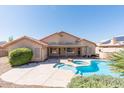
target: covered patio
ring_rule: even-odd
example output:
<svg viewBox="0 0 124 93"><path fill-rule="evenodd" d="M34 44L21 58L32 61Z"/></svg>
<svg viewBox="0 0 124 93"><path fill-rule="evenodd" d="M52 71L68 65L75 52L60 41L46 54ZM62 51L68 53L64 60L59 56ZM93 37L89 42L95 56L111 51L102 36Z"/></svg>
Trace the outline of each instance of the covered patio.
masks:
<svg viewBox="0 0 124 93"><path fill-rule="evenodd" d="M79 57L87 53L87 47L85 46L49 46L47 50L48 50L48 55L49 57L53 56L54 57L58 56L63 57L68 57L69 56L74 57L78 56Z"/></svg>

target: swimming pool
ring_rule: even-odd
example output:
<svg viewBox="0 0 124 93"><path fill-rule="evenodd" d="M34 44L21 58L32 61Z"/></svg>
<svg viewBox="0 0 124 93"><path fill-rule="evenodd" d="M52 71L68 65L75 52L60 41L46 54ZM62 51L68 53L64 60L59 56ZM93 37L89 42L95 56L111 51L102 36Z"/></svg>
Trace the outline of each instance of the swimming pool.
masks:
<svg viewBox="0 0 124 93"><path fill-rule="evenodd" d="M73 73L80 75L86 76L95 75L93 74L98 75L110 75L114 77L123 77L119 75L121 74L120 73L116 73L111 71L111 67L109 65L110 62L109 61L105 61L97 59L93 59L95 60L90 60L91 64L90 62L90 65L86 66L81 66L73 67L73 66L61 63L55 65L54 67L60 69L64 70L68 70L72 72ZM86 60L82 61L84 60L74 60L73 63L75 64L79 64L77 65L82 64L84 64L82 63Z"/></svg>

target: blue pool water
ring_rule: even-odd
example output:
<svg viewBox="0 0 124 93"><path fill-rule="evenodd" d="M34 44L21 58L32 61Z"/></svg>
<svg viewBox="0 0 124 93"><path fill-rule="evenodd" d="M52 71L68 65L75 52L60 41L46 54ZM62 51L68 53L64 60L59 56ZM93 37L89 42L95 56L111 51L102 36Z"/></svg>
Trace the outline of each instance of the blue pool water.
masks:
<svg viewBox="0 0 124 93"><path fill-rule="evenodd" d="M73 67L73 66L60 63L55 65L54 67L59 69L68 70L72 71L73 73L85 76L95 75L93 74L98 75L110 75L114 77L121 77L120 74L121 73L116 73L111 71L111 67L109 65L110 62L109 61L95 60L91 60L91 65L87 66L79 66L79 65L83 64L83 61L81 61L78 60L73 62L74 64L78 64L78 65L77 67Z"/></svg>

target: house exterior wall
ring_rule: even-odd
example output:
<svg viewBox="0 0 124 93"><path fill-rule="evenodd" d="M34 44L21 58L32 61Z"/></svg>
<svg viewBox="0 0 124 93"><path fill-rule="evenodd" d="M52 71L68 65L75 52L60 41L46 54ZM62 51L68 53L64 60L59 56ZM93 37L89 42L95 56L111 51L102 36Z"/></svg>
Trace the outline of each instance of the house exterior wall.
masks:
<svg viewBox="0 0 124 93"><path fill-rule="evenodd" d="M111 47L113 48L98 48L103 52L117 52L123 49L124 49L124 47L120 48L116 47Z"/></svg>
<svg viewBox="0 0 124 93"><path fill-rule="evenodd" d="M0 57L3 57L8 55L8 51L6 49L2 48L0 48Z"/></svg>
<svg viewBox="0 0 124 93"><path fill-rule="evenodd" d="M41 53L42 61L46 59L47 59L48 55L47 57L47 47L43 47L41 51Z"/></svg>
<svg viewBox="0 0 124 93"><path fill-rule="evenodd" d="M96 51L99 55L100 58L105 59L109 58L110 57L112 53L117 52L124 49L124 47L98 47L97 46Z"/></svg>
<svg viewBox="0 0 124 93"><path fill-rule="evenodd" d="M84 40L85 41L81 41L80 44L85 47L82 47L82 56L86 55L90 55L88 56L95 54L95 51L96 45L93 44Z"/></svg>
<svg viewBox="0 0 124 93"><path fill-rule="evenodd" d="M8 50L8 52L14 49L19 48L23 48L24 47L32 49L34 55L33 56L32 61L43 61L46 57L46 53L48 52L44 52L45 50L45 48L43 46L30 41L31 40L24 39L22 40L20 40L20 41L8 46L6 49ZM35 50L36 51L35 49L37 48L41 51L38 51L41 53L37 53L41 55L38 57L34 54L36 54Z"/></svg>
<svg viewBox="0 0 124 93"><path fill-rule="evenodd" d="M59 32L61 33L56 33L49 36L41 40L41 43L40 41L24 37L25 38L18 39L13 42L11 42L6 45L5 44L5 48L8 52L14 49L18 48L22 48L24 47L29 48L33 50L33 55L34 53L32 60L33 61L41 61L45 60L48 56L49 54L49 56L53 56L54 54L53 52L52 55L49 49L54 48L57 48L57 54L54 55L57 56L55 55L60 56L82 56L87 55L85 56L90 56L94 54L95 54L95 50L96 46L94 43L84 39L79 38L70 34L63 32ZM44 44L42 46L42 40L43 42ZM44 42L48 43L46 45ZM53 50L54 53L54 49Z"/></svg>
<svg viewBox="0 0 124 93"><path fill-rule="evenodd" d="M67 44L69 49L71 47L73 47L70 45L74 45L76 46L72 48L81 48L81 56L88 55L90 56L91 55L95 54L95 49L96 45L92 43L85 40L80 40L79 38L69 35L65 33L57 33L59 34L55 34L48 37L42 40L43 41L48 43L48 48L50 44L51 45L63 45L63 49L64 48L64 44L66 49L67 45L66 47ZM60 46L59 48L61 48Z"/></svg>
<svg viewBox="0 0 124 93"><path fill-rule="evenodd" d="M111 52L100 52L99 57L99 58L104 59L109 59L112 54Z"/></svg>
<svg viewBox="0 0 124 93"><path fill-rule="evenodd" d="M43 41L48 43L49 44L67 44L69 43L72 44L70 43L75 44L77 39L77 38L71 36L64 33L60 34L55 34L43 40Z"/></svg>

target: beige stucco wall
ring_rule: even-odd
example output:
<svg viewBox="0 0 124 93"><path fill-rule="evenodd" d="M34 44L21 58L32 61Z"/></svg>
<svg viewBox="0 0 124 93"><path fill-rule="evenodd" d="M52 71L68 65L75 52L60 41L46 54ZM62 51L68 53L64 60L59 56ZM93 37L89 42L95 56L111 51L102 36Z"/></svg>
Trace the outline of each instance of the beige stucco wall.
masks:
<svg viewBox="0 0 124 93"><path fill-rule="evenodd" d="M78 39L76 38L71 36L64 33L62 33L63 37L60 36L60 34L55 34L43 40L44 41L50 44L54 43L58 44L56 43L76 43L74 42Z"/></svg>
<svg viewBox="0 0 124 93"><path fill-rule="evenodd" d="M101 53L99 51L100 48L97 46L95 49L96 54L97 54Z"/></svg>
<svg viewBox="0 0 124 93"><path fill-rule="evenodd" d="M120 48L116 47L111 47L113 48L100 48L102 52L117 52L123 49L124 49L124 47Z"/></svg>
<svg viewBox="0 0 124 93"><path fill-rule="evenodd" d="M81 52L81 56L82 56L86 55L86 47L82 47Z"/></svg>
<svg viewBox="0 0 124 93"><path fill-rule="evenodd" d="M99 55L99 57L105 59L109 57L113 52L117 52L124 49L124 47L98 47L97 46L96 51ZM100 50L102 51L99 51Z"/></svg>
<svg viewBox="0 0 124 93"><path fill-rule="evenodd" d="M77 42L78 38L71 36L65 33L62 33L63 37L60 36L60 34L55 34L51 36L50 36L42 41L46 42L50 44L54 44L52 45L59 43L57 44L62 43L60 44L64 43L63 44L71 43L77 45L80 45L81 49L81 53L82 57L84 55L90 55L95 54L95 46L96 48L95 44L89 42L84 40L81 40L81 41L77 43L76 40ZM80 46L76 46L78 47Z"/></svg>
<svg viewBox="0 0 124 93"><path fill-rule="evenodd" d="M109 59L112 54L113 53L107 52L100 52L99 57L99 58L104 59Z"/></svg>
<svg viewBox="0 0 124 93"><path fill-rule="evenodd" d="M46 59L47 59L47 47L42 47L41 53L42 61Z"/></svg>
<svg viewBox="0 0 124 93"><path fill-rule="evenodd" d="M85 47L82 47L82 56L85 55L90 55L88 56L95 54L95 50L96 46L94 44L84 40L85 41L81 41L80 44Z"/></svg>
<svg viewBox="0 0 124 93"><path fill-rule="evenodd" d="M32 59L32 61L43 61L46 58L46 54L47 52L44 52L44 51L46 51L46 48L45 48L41 45L26 39L21 40L13 44L8 46L8 47L6 48L9 51L13 50L13 49L16 49L16 48L23 48L23 47L29 48L33 50L33 53L34 54ZM40 53L39 54L40 54L40 57L38 58L38 57L35 57L35 48L40 48L40 51L39 51ZM42 52L43 51L43 52Z"/></svg>
<svg viewBox="0 0 124 93"><path fill-rule="evenodd" d="M8 55L8 53L6 49L0 48L0 57L3 57Z"/></svg>

